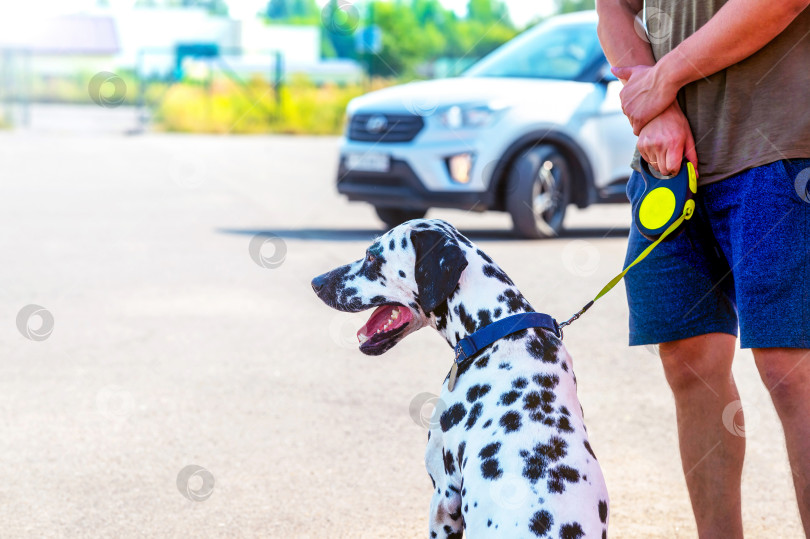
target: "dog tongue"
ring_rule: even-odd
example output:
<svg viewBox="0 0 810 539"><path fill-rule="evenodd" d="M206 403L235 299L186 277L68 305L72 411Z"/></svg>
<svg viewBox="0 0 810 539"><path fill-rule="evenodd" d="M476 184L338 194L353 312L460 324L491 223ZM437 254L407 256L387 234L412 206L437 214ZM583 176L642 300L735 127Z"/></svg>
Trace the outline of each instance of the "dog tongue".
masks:
<svg viewBox="0 0 810 539"><path fill-rule="evenodd" d="M367 340L372 338L378 331L382 332L389 331L401 326L411 318L410 313L408 309L399 305L382 305L373 312L368 321L357 333L357 337L361 344ZM384 328L388 323L388 329Z"/></svg>
<svg viewBox="0 0 810 539"><path fill-rule="evenodd" d="M358 339L362 340L362 336L371 337L376 333L378 329L382 331L384 326L388 321L392 313L396 306L390 305L382 305L374 311L367 322L357 333Z"/></svg>

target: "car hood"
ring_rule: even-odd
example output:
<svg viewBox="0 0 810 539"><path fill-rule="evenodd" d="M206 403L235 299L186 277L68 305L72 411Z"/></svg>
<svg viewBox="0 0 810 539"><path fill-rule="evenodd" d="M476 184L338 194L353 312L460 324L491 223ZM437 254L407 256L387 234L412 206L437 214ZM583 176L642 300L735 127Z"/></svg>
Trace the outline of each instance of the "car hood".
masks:
<svg viewBox="0 0 810 539"><path fill-rule="evenodd" d="M404 84L369 93L352 100L347 111L351 115L357 112L378 112L429 115L438 110L454 105L473 105L492 104L496 106L512 106L527 102L540 109L550 107L557 113L575 107L594 91L594 84L580 82L543 79L530 79L483 77L459 77Z"/></svg>

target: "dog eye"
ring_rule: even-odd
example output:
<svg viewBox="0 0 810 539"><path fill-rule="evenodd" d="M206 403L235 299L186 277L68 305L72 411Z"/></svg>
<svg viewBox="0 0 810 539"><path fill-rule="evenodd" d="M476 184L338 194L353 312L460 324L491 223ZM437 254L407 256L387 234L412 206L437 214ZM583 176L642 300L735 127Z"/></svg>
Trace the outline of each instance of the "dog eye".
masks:
<svg viewBox="0 0 810 539"><path fill-rule="evenodd" d="M375 260L375 259L374 255L370 254L368 254L366 258L366 259L369 263L373 263Z"/></svg>

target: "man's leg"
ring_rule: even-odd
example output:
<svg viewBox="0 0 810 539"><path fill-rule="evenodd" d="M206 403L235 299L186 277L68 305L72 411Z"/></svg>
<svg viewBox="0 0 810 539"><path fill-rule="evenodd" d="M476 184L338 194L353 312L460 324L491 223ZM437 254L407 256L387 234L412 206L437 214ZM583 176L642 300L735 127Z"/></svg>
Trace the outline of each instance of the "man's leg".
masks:
<svg viewBox="0 0 810 539"><path fill-rule="evenodd" d="M756 363L762 379L770 394L783 427L800 512L806 536L810 538L810 350L791 348L762 348L753 350Z"/></svg>
<svg viewBox="0 0 810 539"><path fill-rule="evenodd" d="M731 372L731 367L735 349L735 336L722 333L711 333L704 335L660 344L659 349L667 380L673 392L675 401L682 463L700 538L742 538L741 499L740 488L745 446L745 438L731 433L723 424L723 411L728 404L740 399Z"/></svg>

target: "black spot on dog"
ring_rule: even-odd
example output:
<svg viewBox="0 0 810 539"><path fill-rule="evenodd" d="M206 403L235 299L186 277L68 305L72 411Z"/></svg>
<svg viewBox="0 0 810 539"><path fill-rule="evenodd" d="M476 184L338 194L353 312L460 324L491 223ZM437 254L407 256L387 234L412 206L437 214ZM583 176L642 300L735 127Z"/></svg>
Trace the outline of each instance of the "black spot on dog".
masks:
<svg viewBox="0 0 810 539"><path fill-rule="evenodd" d="M462 467L462 461L466 447L466 443L467 442L463 441L459 444L457 451L457 458L459 469L463 468Z"/></svg>
<svg viewBox="0 0 810 539"><path fill-rule="evenodd" d="M501 446L501 442L494 442L487 445L480 450L479 455L482 459L490 458L497 454Z"/></svg>
<svg viewBox="0 0 810 539"><path fill-rule="evenodd" d="M472 428L479 418L483 409L483 406L481 402L476 402L473 406L470 411L468 418L465 425L465 429L468 430Z"/></svg>
<svg viewBox="0 0 810 539"><path fill-rule="evenodd" d="M604 524L606 523L608 514L608 506L605 500L600 500L598 504L598 509L600 521Z"/></svg>
<svg viewBox="0 0 810 539"><path fill-rule="evenodd" d="M454 458L452 452L448 450L446 452L443 448L443 457L445 473L449 475L455 473L455 467Z"/></svg>
<svg viewBox="0 0 810 539"><path fill-rule="evenodd" d="M482 385L476 384L469 388L466 397L468 402L472 403L485 395L490 391L491 387L489 384Z"/></svg>
<svg viewBox="0 0 810 539"><path fill-rule="evenodd" d="M528 330L524 329L512 333L503 338L505 340L517 341L521 340L525 337L527 336Z"/></svg>
<svg viewBox="0 0 810 539"><path fill-rule="evenodd" d="M557 419L557 428L559 432L573 433L574 429L570 423L569 418L565 416L563 416Z"/></svg>
<svg viewBox="0 0 810 539"><path fill-rule="evenodd" d="M488 519L487 523L487 527L491 527L492 523L492 520L490 519Z"/></svg>
<svg viewBox="0 0 810 539"><path fill-rule="evenodd" d="M575 469L562 464L550 470L550 477L547 485L550 492L561 493L565 491L565 483L577 483L580 479L579 472Z"/></svg>
<svg viewBox="0 0 810 539"><path fill-rule="evenodd" d="M562 405L561 405L559 409L560 413L566 416L570 416L570 413L566 406Z"/></svg>
<svg viewBox="0 0 810 539"><path fill-rule="evenodd" d="M550 530L553 524L553 518L549 511L543 510L541 511L537 511L532 517L529 524L529 528L536 536L541 537L546 536Z"/></svg>
<svg viewBox="0 0 810 539"><path fill-rule="evenodd" d="M533 311L530 305L523 296L514 290L509 289L497 298L499 302L506 304L507 312L512 313L520 311Z"/></svg>
<svg viewBox="0 0 810 539"><path fill-rule="evenodd" d="M466 310L463 304L461 304L455 307L454 312L458 315L461 322L468 334L473 333L476 329L476 324L475 320Z"/></svg>
<svg viewBox="0 0 810 539"><path fill-rule="evenodd" d="M536 411L532 411L534 412L530 412L529 417L532 421L545 423L545 416L542 412Z"/></svg>
<svg viewBox="0 0 810 539"><path fill-rule="evenodd" d="M484 275L491 278L495 278L501 282L505 284L510 286L514 286L514 283L501 269L494 265L490 264L483 267L483 271Z"/></svg>
<svg viewBox="0 0 810 539"><path fill-rule="evenodd" d="M583 442L584 446L590 455L595 459L597 458L592 449L591 446L587 440L586 440Z"/></svg>
<svg viewBox="0 0 810 539"><path fill-rule="evenodd" d="M527 343L526 348L528 352L533 358L541 360L545 363L552 364L556 363L558 359L557 349L552 347L548 341L543 341L537 338L533 338Z"/></svg>
<svg viewBox="0 0 810 539"><path fill-rule="evenodd" d="M501 362L498 367L499 369L506 370L511 370L512 367L510 363L506 362Z"/></svg>
<svg viewBox="0 0 810 539"><path fill-rule="evenodd" d="M446 328L449 316L448 305L446 301L444 301L435 308L433 312L436 318L436 328L439 332Z"/></svg>
<svg viewBox="0 0 810 539"><path fill-rule="evenodd" d="M478 320L478 329L482 328L492 323L491 315L489 311L485 309L480 309L477 314Z"/></svg>
<svg viewBox="0 0 810 539"><path fill-rule="evenodd" d="M546 389L544 389L541 394L541 399L545 404L553 402L556 398L556 396L553 392Z"/></svg>
<svg viewBox="0 0 810 539"><path fill-rule="evenodd" d="M399 270L399 272L398 272L400 277L405 278L406 276L405 272L401 270Z"/></svg>
<svg viewBox="0 0 810 539"><path fill-rule="evenodd" d="M492 264L494 263L492 259L489 256L479 249L476 250L477 254L487 262L487 263Z"/></svg>
<svg viewBox="0 0 810 539"><path fill-rule="evenodd" d="M407 247L407 240L404 236L401 241L401 245L402 249L406 249Z"/></svg>
<svg viewBox="0 0 810 539"><path fill-rule="evenodd" d="M541 405L541 399L540 394L536 391L530 391L524 398L524 409L530 410L534 410Z"/></svg>
<svg viewBox="0 0 810 539"><path fill-rule="evenodd" d="M500 307L493 309L493 317L496 319L500 317L502 313L502 309Z"/></svg>
<svg viewBox="0 0 810 539"><path fill-rule="evenodd" d="M520 397L522 393L518 391L514 390L510 390L510 391L503 393L500 398L499 404L507 406L512 404Z"/></svg>
<svg viewBox="0 0 810 539"><path fill-rule="evenodd" d="M516 378L518 379L513 380L512 385L515 389L523 389L528 386L528 381L527 379L523 377Z"/></svg>
<svg viewBox="0 0 810 539"><path fill-rule="evenodd" d="M533 381L537 384L544 388L548 389L552 389L559 384L559 377L555 374L548 375L544 375L538 374L533 377Z"/></svg>
<svg viewBox="0 0 810 539"><path fill-rule="evenodd" d="M524 460L523 476L534 484L540 479L545 477L550 465L564 457L567 453L567 444L563 439L556 436L552 436L547 444L540 443L535 446L532 452L524 450L520 453Z"/></svg>
<svg viewBox="0 0 810 539"><path fill-rule="evenodd" d="M383 250L381 245L378 243L374 243L368 250L368 255L360 269L357 273L358 276L362 276L371 281L375 281L383 277L382 274L381 269L386 260L382 254ZM372 257L374 259L370 261L368 257Z"/></svg>
<svg viewBox="0 0 810 539"><path fill-rule="evenodd" d="M584 532L582 528L579 523L574 522L562 525L560 529L560 539L580 539L584 536Z"/></svg>
<svg viewBox="0 0 810 539"><path fill-rule="evenodd" d="M489 355L483 355L475 361L475 367L479 369L485 368L488 364L489 359L490 359Z"/></svg>
<svg viewBox="0 0 810 539"><path fill-rule="evenodd" d="M353 287L347 287L340 291L339 297L340 303L344 303L354 296L358 295L358 289Z"/></svg>
<svg viewBox="0 0 810 539"><path fill-rule="evenodd" d="M451 428L460 423L466 414L466 409L461 403L457 403L452 406L443 412L440 418L440 425L443 432L447 432Z"/></svg>
<svg viewBox="0 0 810 539"><path fill-rule="evenodd" d="M492 419L488 419L482 426L484 428L488 428L492 423Z"/></svg>
<svg viewBox="0 0 810 539"><path fill-rule="evenodd" d="M389 243L389 250L393 251L395 248L395 240L392 238Z"/></svg>
<svg viewBox="0 0 810 539"><path fill-rule="evenodd" d="M506 433L514 432L520 429L521 425L521 417L519 413L515 411L509 411L502 416L499 423L504 429Z"/></svg>
<svg viewBox="0 0 810 539"><path fill-rule="evenodd" d="M486 479L492 480L500 478L503 473L503 471L499 466L497 459L491 458L484 460L481 464L481 470L482 476Z"/></svg>

